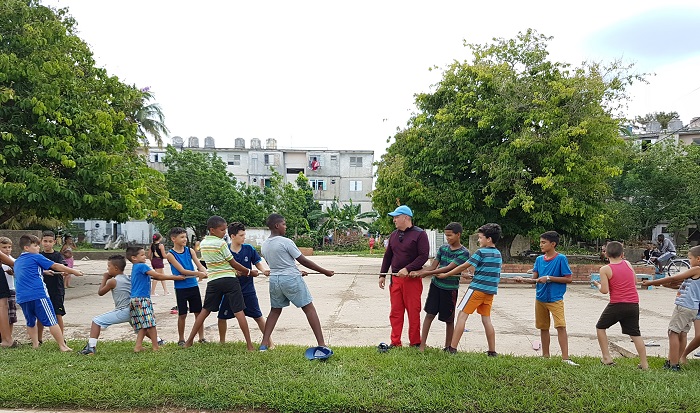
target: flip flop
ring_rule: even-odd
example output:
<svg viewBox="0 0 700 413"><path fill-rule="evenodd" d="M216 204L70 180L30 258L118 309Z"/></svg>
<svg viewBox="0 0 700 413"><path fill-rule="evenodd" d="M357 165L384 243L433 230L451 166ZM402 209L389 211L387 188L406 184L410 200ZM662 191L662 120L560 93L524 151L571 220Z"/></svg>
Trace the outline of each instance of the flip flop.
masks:
<svg viewBox="0 0 700 413"><path fill-rule="evenodd" d="M646 343L645 344L646 347L660 347L660 344L659 344L652 340Z"/></svg>
<svg viewBox="0 0 700 413"><path fill-rule="evenodd" d="M605 366L609 366L612 367L616 366L616 363L614 361L609 363L604 363L601 359L600 363Z"/></svg>
<svg viewBox="0 0 700 413"><path fill-rule="evenodd" d="M305 357L309 360L315 360L313 359L321 360L325 360L332 356L334 353L330 348L323 346L319 346L315 347L311 347L305 351Z"/></svg>
<svg viewBox="0 0 700 413"><path fill-rule="evenodd" d="M538 351L541 349L541 345L540 341L536 340L532 342L532 348L533 350Z"/></svg>

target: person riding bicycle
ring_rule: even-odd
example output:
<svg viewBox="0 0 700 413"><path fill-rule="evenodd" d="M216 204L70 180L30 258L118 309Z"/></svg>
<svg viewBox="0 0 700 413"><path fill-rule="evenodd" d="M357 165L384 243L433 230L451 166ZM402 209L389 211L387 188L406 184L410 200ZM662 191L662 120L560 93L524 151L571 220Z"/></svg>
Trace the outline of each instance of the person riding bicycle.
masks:
<svg viewBox="0 0 700 413"><path fill-rule="evenodd" d="M676 250L674 245L670 239L666 238L662 233L657 236L657 243L659 251L661 255L657 257L652 257L651 259L655 264L657 268L657 273L662 273L663 267L671 260L676 257Z"/></svg>

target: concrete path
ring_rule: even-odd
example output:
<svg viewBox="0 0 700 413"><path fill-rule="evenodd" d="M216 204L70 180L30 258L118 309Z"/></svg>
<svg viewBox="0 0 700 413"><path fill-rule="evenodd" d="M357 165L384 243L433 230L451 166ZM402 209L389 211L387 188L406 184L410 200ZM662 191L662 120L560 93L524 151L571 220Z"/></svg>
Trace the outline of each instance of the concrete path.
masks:
<svg viewBox="0 0 700 413"><path fill-rule="evenodd" d="M322 275L309 275L305 279L312 293L328 346L375 346L381 342L388 342L390 333L388 288L384 290L378 289L378 275L359 275L365 273L379 273L381 258L342 256L312 256L312 260L324 267L340 273L351 273L356 275L340 274L330 278ZM496 331L497 349L499 353L522 355L538 355L532 348L531 342L539 339L539 331L534 328L534 289L531 285L502 284L494 302L492 318ZM106 269L106 261L77 261L76 266L88 275L73 280L75 288L67 289L65 306L68 314L64 317L67 340L82 340L87 340L92 317L113 308L111 294L99 298L97 291L102 274ZM583 355L598 356L600 352L595 335L595 324L609 298L586 285L570 285L565 297L570 354L574 357ZM639 291L642 311L640 323L644 341L656 341L661 346L647 348L649 355L665 356L668 350L666 333L676 291L663 288ZM292 306L284 309L272 339L279 344L315 345L313 335L301 310ZM170 314L170 308L176 305L172 282L167 282L172 295L154 297L159 336L169 341L177 341L177 315ZM460 351L486 351L486 342L479 315L472 315L467 322L468 331L462 336ZM129 325L118 325L103 331L101 340L135 340ZM621 334L619 325L608 330L612 347L633 352L634 348L628 337ZM442 348L444 344L445 324L434 320L427 346ZM255 281L262 310L266 316L269 309L268 280L261 275ZM213 313L205 323L207 340L218 341L217 321ZM235 320L229 320L228 341L242 340L242 336ZM28 341L22 318L15 328L15 335L23 342ZM251 319L250 324L253 341L259 343L263 335ZM555 331L552 327L552 355L560 354ZM194 318L187 316L186 336L190 331ZM424 279L423 301L427 293L430 280ZM408 344L406 321L403 341ZM460 290L460 299L466 289L464 284ZM199 286L203 294L205 287L203 281Z"/></svg>

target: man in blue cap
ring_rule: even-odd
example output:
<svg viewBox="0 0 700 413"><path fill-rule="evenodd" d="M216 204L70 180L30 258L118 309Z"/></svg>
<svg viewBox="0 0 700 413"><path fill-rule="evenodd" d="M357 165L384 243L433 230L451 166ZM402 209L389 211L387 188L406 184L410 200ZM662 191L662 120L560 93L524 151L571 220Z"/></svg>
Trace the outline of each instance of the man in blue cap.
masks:
<svg viewBox="0 0 700 413"><path fill-rule="evenodd" d="M390 312L391 336L391 347L400 347L404 320L404 312L408 313L409 329L409 341L411 346L419 347L421 341L420 330L421 297L423 285L422 278L409 278L408 274L412 271L420 270L429 258L429 243L427 235L424 230L413 225L412 219L413 213L407 205L401 205L388 215L392 216L396 229L390 236L388 246L384 254L379 281L379 287L384 289L386 278L386 274L391 266L392 277L389 284L391 308Z"/></svg>

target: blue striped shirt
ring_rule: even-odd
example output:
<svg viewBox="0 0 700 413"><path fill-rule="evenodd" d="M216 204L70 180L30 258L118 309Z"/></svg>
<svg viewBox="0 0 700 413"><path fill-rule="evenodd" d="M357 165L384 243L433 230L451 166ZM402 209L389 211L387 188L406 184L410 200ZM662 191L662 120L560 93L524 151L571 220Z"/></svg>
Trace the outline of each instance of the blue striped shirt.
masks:
<svg viewBox="0 0 700 413"><path fill-rule="evenodd" d="M498 286L500 278L502 259L500 252L496 247L485 247L479 249L471 255L467 262L471 264L474 268L474 276L468 288L478 291L493 295L497 294Z"/></svg>

